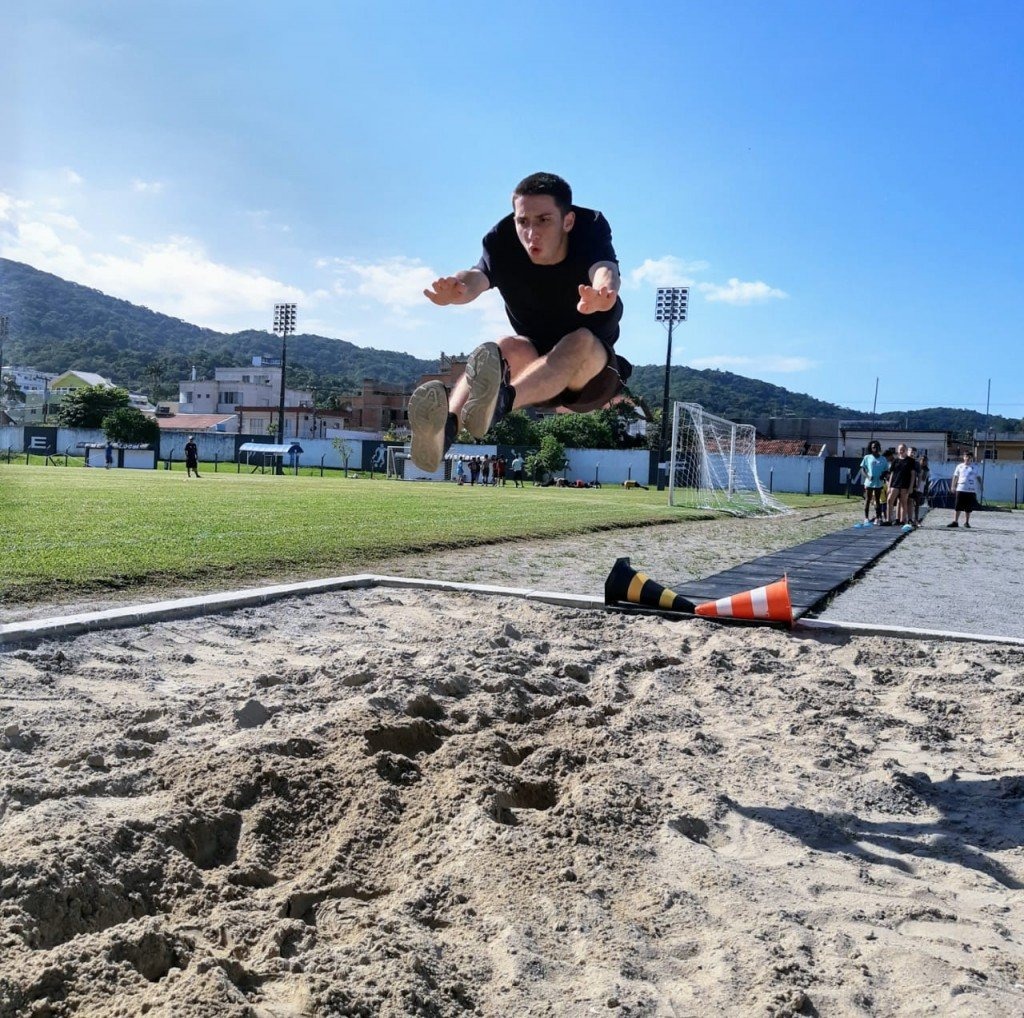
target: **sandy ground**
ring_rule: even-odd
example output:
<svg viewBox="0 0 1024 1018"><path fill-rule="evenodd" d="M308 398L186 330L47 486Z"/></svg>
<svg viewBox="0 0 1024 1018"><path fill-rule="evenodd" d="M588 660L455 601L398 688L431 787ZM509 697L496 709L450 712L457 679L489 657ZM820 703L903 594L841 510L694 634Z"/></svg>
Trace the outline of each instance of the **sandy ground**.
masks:
<svg viewBox="0 0 1024 1018"><path fill-rule="evenodd" d="M0 1015L190 1016L403 1015L1019 1015L1024 1009L1024 778L1021 767L1024 649L1010 647L728 628L708 622L560 609L514 598L377 588L333 594L195 620L162 623L12 649L0 656ZM654 575L702 575L845 522L813 511L784 520L663 527L529 547L496 548L429 562L449 578L510 583L557 574L549 589L595 594L619 553ZM413 575L410 558L372 571Z"/></svg>

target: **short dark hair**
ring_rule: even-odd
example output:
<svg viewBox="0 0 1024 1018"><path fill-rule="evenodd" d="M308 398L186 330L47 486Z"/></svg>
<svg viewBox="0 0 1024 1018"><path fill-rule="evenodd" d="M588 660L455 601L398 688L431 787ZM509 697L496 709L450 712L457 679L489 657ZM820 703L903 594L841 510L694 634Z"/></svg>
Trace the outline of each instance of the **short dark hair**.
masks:
<svg viewBox="0 0 1024 1018"><path fill-rule="evenodd" d="M554 174L546 172L538 172L525 177L514 189L513 198L537 195L548 195L552 197L563 215L569 211L572 205L572 193L570 185L562 178Z"/></svg>

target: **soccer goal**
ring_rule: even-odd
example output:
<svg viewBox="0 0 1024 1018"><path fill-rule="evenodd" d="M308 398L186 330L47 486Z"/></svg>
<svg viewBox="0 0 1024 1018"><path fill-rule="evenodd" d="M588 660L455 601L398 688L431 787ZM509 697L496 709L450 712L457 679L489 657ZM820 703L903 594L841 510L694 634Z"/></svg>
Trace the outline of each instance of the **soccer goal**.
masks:
<svg viewBox="0 0 1024 1018"><path fill-rule="evenodd" d="M717 510L740 516L785 514L792 511L766 492L758 477L755 453L755 427L739 424L706 412L699 404L678 402L674 404L669 484L669 501L670 505Z"/></svg>
<svg viewBox="0 0 1024 1018"><path fill-rule="evenodd" d="M410 458L411 446L387 446L386 479L404 479L405 463Z"/></svg>

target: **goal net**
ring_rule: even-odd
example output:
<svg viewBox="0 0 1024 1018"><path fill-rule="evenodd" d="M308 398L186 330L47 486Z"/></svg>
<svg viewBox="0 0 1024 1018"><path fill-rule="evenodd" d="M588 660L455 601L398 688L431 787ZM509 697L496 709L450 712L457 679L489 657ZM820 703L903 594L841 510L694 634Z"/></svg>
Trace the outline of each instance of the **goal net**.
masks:
<svg viewBox="0 0 1024 1018"><path fill-rule="evenodd" d="M755 453L755 428L751 425L742 425L706 412L699 404L678 402L674 406L669 482L669 503L673 505L722 511L741 516L781 514L792 511L772 497L762 486L757 473Z"/></svg>
<svg viewBox="0 0 1024 1018"><path fill-rule="evenodd" d="M386 479L404 479L405 463L410 456L411 446L387 446Z"/></svg>

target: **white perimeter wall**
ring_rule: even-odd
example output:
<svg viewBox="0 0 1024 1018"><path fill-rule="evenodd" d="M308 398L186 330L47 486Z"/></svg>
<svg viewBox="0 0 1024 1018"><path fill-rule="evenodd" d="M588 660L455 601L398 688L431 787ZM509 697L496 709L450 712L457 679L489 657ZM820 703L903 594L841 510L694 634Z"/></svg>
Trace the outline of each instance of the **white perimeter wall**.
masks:
<svg viewBox="0 0 1024 1018"><path fill-rule="evenodd" d="M650 456L646 449L631 450L565 449L569 465L563 473L569 481L581 480L591 482L597 479L602 484L619 484L628 479L636 480L643 484L649 483L648 474ZM497 454L497 447L492 445L465 445L455 444L449 451L449 455L479 456ZM410 480L443 480L445 475L443 465L435 474L426 474L407 460L405 467L405 479ZM505 467L510 470L510 460Z"/></svg>
<svg viewBox="0 0 1024 1018"><path fill-rule="evenodd" d="M775 455L777 456L757 456L756 461L758 477L765 490L770 492L807 493L809 484L811 494L822 494L824 487L824 459L815 456L801 457Z"/></svg>
<svg viewBox="0 0 1024 1018"><path fill-rule="evenodd" d="M569 465L565 473L570 480L594 481L596 475L602 484L618 484L630 478L641 483L656 483L656 478L648 478L648 450L615 450L567 449ZM804 493L819 494L823 491L824 459L818 457L758 456L757 462L758 475L764 488L777 492ZM1024 502L1024 461L985 461L983 467L985 475L984 499L1003 502ZM196 433L200 460L206 462L234 463L234 436L230 434ZM329 439L299 439L304 452L300 459L301 466L320 467L322 456L324 468L339 469L343 466L340 455ZM100 429L61 429L57 430L57 455L83 455L81 444L106 442ZM0 452L24 453L24 432L21 426L0 427ZM160 457L182 461L187 434L161 435ZM456 445L449 451L453 454L474 455L495 454L496 446ZM932 479L951 478L955 463L932 463ZM426 475L407 461L406 476L411 479L444 479L443 468L433 475ZM363 458L359 440L348 440L351 450L350 469L357 469Z"/></svg>

